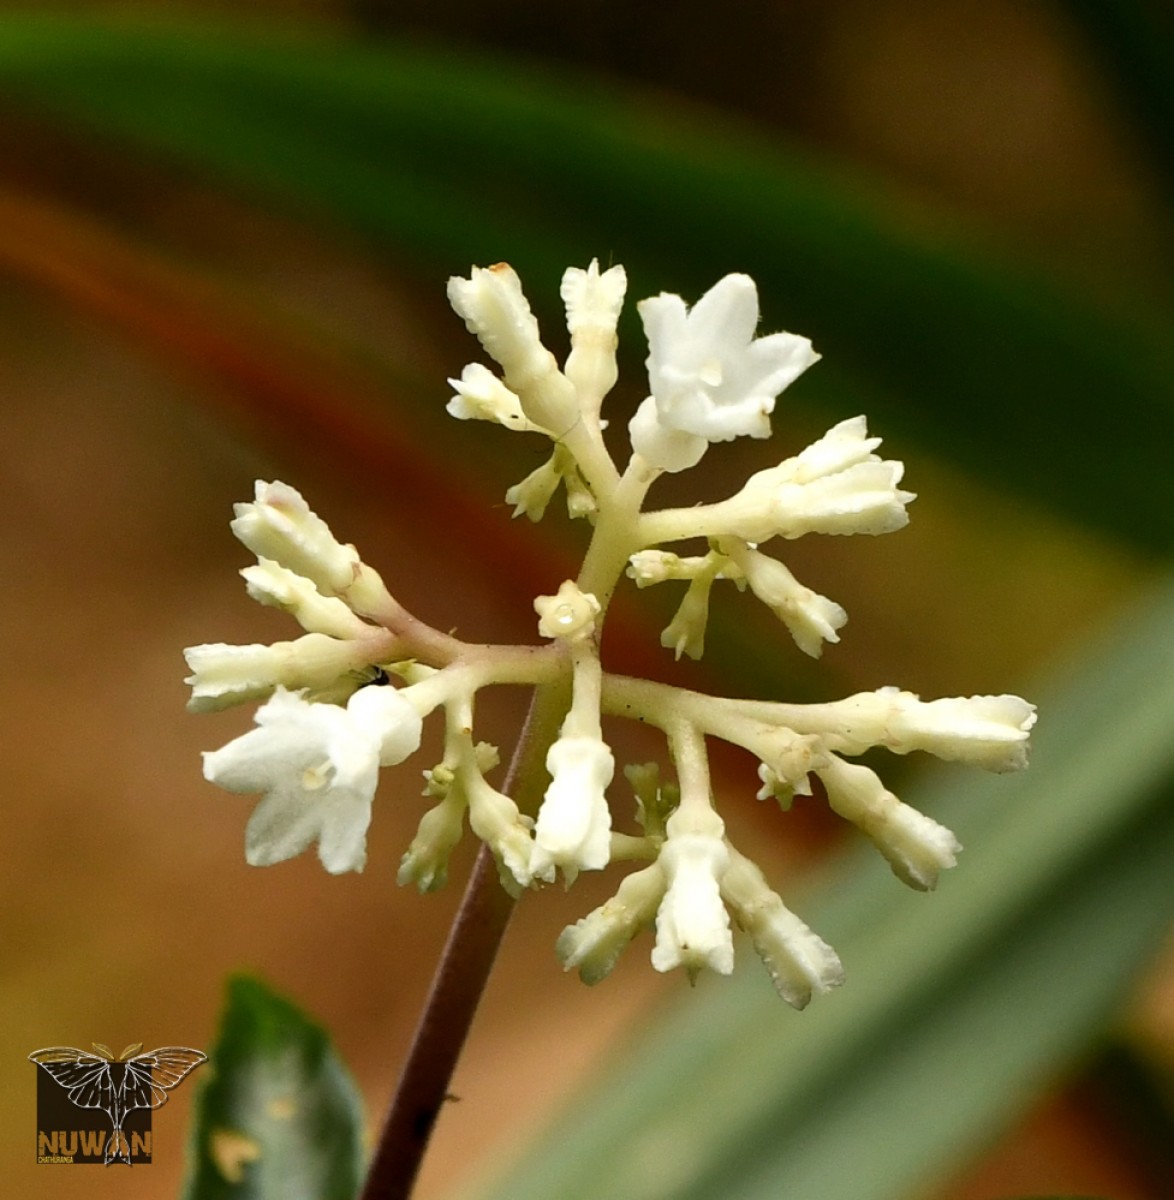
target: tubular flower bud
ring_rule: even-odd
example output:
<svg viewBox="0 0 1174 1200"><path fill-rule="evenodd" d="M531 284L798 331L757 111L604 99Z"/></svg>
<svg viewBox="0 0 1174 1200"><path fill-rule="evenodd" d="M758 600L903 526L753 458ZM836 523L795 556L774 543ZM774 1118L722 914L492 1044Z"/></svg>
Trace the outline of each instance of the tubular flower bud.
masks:
<svg viewBox="0 0 1174 1200"><path fill-rule="evenodd" d="M699 577L692 580L670 624L661 632L661 645L672 650L677 661L684 654L697 661L704 653L705 636L708 619L710 594L713 580L713 575Z"/></svg>
<svg viewBox="0 0 1174 1200"><path fill-rule="evenodd" d="M900 880L918 890L931 890L936 887L940 871L953 867L962 848L951 831L896 798L870 769L830 756L828 762L816 771L824 782L832 809L861 828L875 844Z"/></svg>
<svg viewBox="0 0 1174 1200"><path fill-rule="evenodd" d="M419 823L416 835L402 858L397 875L397 883L401 886L413 883L421 893L439 890L447 881L448 862L452 851L460 840L463 830L464 796L454 789L439 803L425 813Z"/></svg>
<svg viewBox="0 0 1174 1200"><path fill-rule="evenodd" d="M731 539L724 539L722 544L741 569L752 591L787 627L799 648L811 657L820 657L824 642L839 642L838 630L847 622L847 614L841 606L799 583L784 564L749 547L736 548Z"/></svg>
<svg viewBox="0 0 1174 1200"><path fill-rule="evenodd" d="M1026 767L1029 732L1037 719L1034 706L1014 695L960 697L921 701L915 694L894 688L882 688L875 692L861 693L830 705L841 718L838 728L828 736L829 747L854 755L876 744L900 754L922 749L944 759L967 762L995 771L1009 771Z"/></svg>
<svg viewBox="0 0 1174 1200"><path fill-rule="evenodd" d="M510 798L492 788L479 773L475 772L462 779L469 808L469 822L472 830L493 852L501 868L503 883L511 881L518 888L529 887L532 881L530 866L532 839L526 820Z"/></svg>
<svg viewBox="0 0 1174 1200"><path fill-rule="evenodd" d="M626 877L613 897L575 924L564 929L556 944L556 952L565 971L577 969L583 982L593 985L609 975L623 951L639 931L652 923L666 888L665 876L659 865L654 864Z"/></svg>
<svg viewBox="0 0 1174 1200"><path fill-rule="evenodd" d="M908 521L906 507L916 496L897 487L905 470L899 461L883 461L870 452L879 439L868 439L863 416L842 422L798 456L769 469L753 474L738 494L718 506L726 532L754 544L778 535L790 539L812 532L837 535L864 534L877 535L901 529Z"/></svg>
<svg viewBox="0 0 1174 1200"><path fill-rule="evenodd" d="M193 688L187 707L192 712L216 711L249 700L266 697L278 686L295 689L306 688L316 691L328 689L349 672L366 665L369 651L362 643L337 639L321 633L309 633L293 642L243 645L209 644L187 648L183 654L193 673L184 680Z"/></svg>
<svg viewBox="0 0 1174 1200"><path fill-rule="evenodd" d="M306 630L342 639L352 639L370 632L372 627L362 620L342 601L336 598L323 596L310 580L270 560L262 558L256 565L241 570L249 596L259 603L289 612Z"/></svg>
<svg viewBox="0 0 1174 1200"><path fill-rule="evenodd" d="M796 1009L805 1008L815 993L822 993L840 985L844 978L843 966L836 952L785 906L779 896L769 888L759 867L730 847L730 864L721 881L721 893L741 928L748 933L780 996Z"/></svg>
<svg viewBox="0 0 1174 1200"><path fill-rule="evenodd" d="M512 430L526 432L546 432L525 417L519 397L483 365L474 363L464 368L460 379L448 379L457 394L447 404L449 414L461 420L484 420L494 422Z"/></svg>
<svg viewBox="0 0 1174 1200"><path fill-rule="evenodd" d="M664 972L682 965L692 975L704 966L723 975L733 970L734 951L729 918L721 898L719 882L729 864L729 855L720 833L674 831L674 823L679 829L682 813L678 812L668 823L669 835L658 860L668 882L667 890L659 906L656 919L656 942L651 961L656 970Z"/></svg>
<svg viewBox="0 0 1174 1200"><path fill-rule="evenodd" d="M616 329L627 286L627 279L623 266L614 266L601 273L595 259L587 269L569 268L563 276L561 295L566 307L568 328L571 338L571 351L566 363L565 373L575 386L584 410L597 412L600 402L615 384L617 377L616 354L617 342Z"/></svg>
<svg viewBox="0 0 1174 1200"><path fill-rule="evenodd" d="M353 546L339 544L324 521L311 511L300 493L283 483L256 481L255 502L237 504L231 527L238 539L259 558L268 559L309 580L326 595L342 593L354 582L360 567L359 556Z"/></svg>
<svg viewBox="0 0 1174 1200"><path fill-rule="evenodd" d="M574 385L559 371L553 356L541 342L537 322L524 295L517 274L506 264L500 263L490 268L473 267L470 279L454 278L449 280L448 297L452 306L491 357L503 367L506 384L519 398L523 412L528 419L555 436L560 436L576 422L578 415Z"/></svg>
<svg viewBox="0 0 1174 1200"><path fill-rule="evenodd" d="M553 777L537 816L529 871L534 878L553 881L556 869L560 867L569 886L581 870L595 870L604 868L610 860L611 814L604 794L614 774L614 758L610 749L598 736L562 736L550 747L545 764Z"/></svg>

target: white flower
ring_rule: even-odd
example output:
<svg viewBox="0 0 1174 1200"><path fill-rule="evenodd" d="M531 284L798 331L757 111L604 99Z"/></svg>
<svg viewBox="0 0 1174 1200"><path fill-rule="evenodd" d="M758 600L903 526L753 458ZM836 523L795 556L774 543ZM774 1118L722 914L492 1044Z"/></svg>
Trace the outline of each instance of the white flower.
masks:
<svg viewBox="0 0 1174 1200"><path fill-rule="evenodd" d="M581 978L587 984L597 984L610 973L622 952L640 930L652 922L667 885L663 872L656 863L626 877L613 897L575 924L564 929L556 944L556 953L566 972L577 968Z"/></svg>
<svg viewBox="0 0 1174 1200"><path fill-rule="evenodd" d="M900 801L886 789L873 771L858 764L848 763L832 755L817 771L827 790L829 803L833 810L858 826L869 836L902 881L919 890L931 890L936 886L940 871L956 866L956 856L962 848L952 831Z"/></svg>
<svg viewBox="0 0 1174 1200"><path fill-rule="evenodd" d="M789 539L813 532L836 535L888 533L901 528L909 521L905 508L916 496L898 488L904 469L900 461L883 461L871 452L880 440L867 438L865 419L859 416L840 423L799 455L752 476L737 495L713 508L722 511L724 529L745 541L759 543L777 535Z"/></svg>
<svg viewBox="0 0 1174 1200"><path fill-rule="evenodd" d="M785 906L779 896L769 888L759 867L730 847L730 865L721 879L721 893L742 928L748 933L780 996L798 1010L804 1008L815 993L822 993L840 985L844 978L843 966L836 952Z"/></svg>
<svg viewBox="0 0 1174 1200"><path fill-rule="evenodd" d="M915 694L890 687L851 696L830 706L841 719L828 744L833 748L855 755L873 745L882 745L899 755L922 749L944 759L969 762L997 772L1014 770L1026 767L1029 733L1037 719L1034 706L1015 695L957 697L922 702Z"/></svg>
<svg viewBox="0 0 1174 1200"><path fill-rule="evenodd" d="M648 368L651 393L663 426L715 442L746 435L762 438L770 436L770 416L779 393L818 359L809 340L785 332L755 339L759 313L755 281L745 275L731 274L719 281L689 311L680 296L665 293L638 304L649 344Z"/></svg>
<svg viewBox="0 0 1174 1200"><path fill-rule="evenodd" d="M641 403L629 424L629 437L633 450L655 468L672 473L679 472L693 467L700 461L709 445L708 441L703 437L675 429L662 421L654 397L650 397Z"/></svg>
<svg viewBox="0 0 1174 1200"><path fill-rule="evenodd" d="M729 917L721 898L719 882L729 863L728 852L720 834L704 832L674 832L674 824L680 830L682 814L680 810L668 822L669 836L657 860L668 881L668 888L658 910L656 920L656 943L651 959L653 967L661 973L683 965L691 974L705 966L723 975L733 970L734 952Z"/></svg>
<svg viewBox="0 0 1174 1200"><path fill-rule="evenodd" d="M604 795L614 773L614 758L610 749L600 738L589 736L561 736L548 750L546 766L552 777L536 820L529 872L533 877L553 881L556 868L561 868L568 883L572 882L580 870L603 869L610 860L611 815Z"/></svg>
<svg viewBox="0 0 1174 1200"><path fill-rule="evenodd" d="M633 449L654 466L673 473L697 464L709 443L746 435L762 438L770 436L770 416L779 393L818 359L809 340L786 332L755 339L759 314L756 284L746 275L730 274L716 284L689 311L680 296L665 293L638 304L649 345L648 368L651 396L641 405L629 428Z"/></svg>
<svg viewBox="0 0 1174 1200"><path fill-rule="evenodd" d="M221 749L204 755L204 774L208 780L236 793L265 793L246 827L246 857L251 865L266 866L298 855L317 839L322 863L332 873L362 869L366 857L365 842L379 766L400 762L419 746L423 721L409 700L391 687L368 687L357 691L345 708L308 702L298 695L281 689L254 714L257 727Z"/></svg>
<svg viewBox="0 0 1174 1200"><path fill-rule="evenodd" d="M310 633L290 642L245 645L207 644L184 649L185 658L193 673L184 680L194 688L187 707L192 712L216 711L248 700L269 695L276 686L322 690L337 684L344 675L366 664L367 650L361 643L339 640L320 633Z"/></svg>
<svg viewBox="0 0 1174 1200"><path fill-rule="evenodd" d="M360 567L359 555L353 546L339 544L324 521L311 511L304 499L295 489L278 481L270 483L256 481L255 502L234 505L235 517L230 526L238 539L261 559L269 559L311 581L327 595L344 592L354 582Z"/></svg>

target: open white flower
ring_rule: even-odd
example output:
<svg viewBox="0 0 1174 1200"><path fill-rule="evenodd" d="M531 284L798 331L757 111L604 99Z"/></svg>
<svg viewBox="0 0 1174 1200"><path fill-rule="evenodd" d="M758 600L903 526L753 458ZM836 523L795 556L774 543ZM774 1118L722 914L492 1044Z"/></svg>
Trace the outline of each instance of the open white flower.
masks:
<svg viewBox="0 0 1174 1200"><path fill-rule="evenodd" d="M322 863L332 873L363 869L366 837L379 766L400 762L419 746L423 720L408 699L391 687L367 687L356 692L346 707L308 702L299 695L280 688L254 715L257 727L217 751L204 754L204 777L236 794L265 793L246 829L246 858L251 865L269 865L298 855L317 839Z"/></svg>
<svg viewBox="0 0 1174 1200"><path fill-rule="evenodd" d="M808 339L785 332L755 339L759 313L756 283L746 275L730 274L718 282L689 310L679 295L663 293L638 304L649 344L648 369L651 395L639 411L630 428L634 449L655 466L677 472L697 463L709 442L726 441L742 435L764 438L770 435L770 417L778 394L819 358Z"/></svg>
<svg viewBox="0 0 1174 1200"><path fill-rule="evenodd" d="M572 882L580 870L598 870L606 866L610 858L611 814L605 798L605 791L614 774L614 756L602 738L589 736L561 736L549 749L546 764L552 777L536 820L530 870L533 877L553 881L556 868L561 868L568 883Z"/></svg>

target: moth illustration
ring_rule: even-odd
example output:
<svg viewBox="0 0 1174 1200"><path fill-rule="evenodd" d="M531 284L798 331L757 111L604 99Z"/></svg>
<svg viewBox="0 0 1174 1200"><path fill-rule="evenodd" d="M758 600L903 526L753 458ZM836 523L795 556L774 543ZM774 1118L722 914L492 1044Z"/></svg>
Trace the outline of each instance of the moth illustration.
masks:
<svg viewBox="0 0 1174 1200"><path fill-rule="evenodd" d="M141 1054L142 1043L130 1044L116 1059L107 1046L94 1042L94 1053L63 1047L52 1047L33 1052L28 1058L45 1070L68 1094L70 1101L77 1107L103 1109L111 1121L112 1132L104 1147L104 1165L120 1161L131 1165L129 1144L122 1128L127 1112L135 1109L158 1109L167 1101L169 1093L196 1067L206 1060L204 1052L182 1047L165 1047Z"/></svg>

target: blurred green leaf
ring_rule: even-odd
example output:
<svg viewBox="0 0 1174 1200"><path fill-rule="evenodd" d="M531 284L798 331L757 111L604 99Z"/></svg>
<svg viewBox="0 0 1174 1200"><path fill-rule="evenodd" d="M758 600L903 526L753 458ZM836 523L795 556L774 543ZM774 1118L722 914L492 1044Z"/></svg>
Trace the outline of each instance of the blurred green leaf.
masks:
<svg viewBox="0 0 1174 1200"><path fill-rule="evenodd" d="M1131 614L1086 662L1044 693L1031 768L1011 778L944 769L910 801L956 830L967 850L936 896L914 895L901 888L872 853L849 855L798 912L839 950L849 975L845 986L799 1015L785 1009L756 965L746 962L730 981L715 981L615 1055L616 1069L547 1131L514 1172L475 1194L480 1200L583 1200L622 1196L626 1200L811 1200L847 1195L856 1200L901 1200L942 1178L985 1145L1085 1050L1165 931L1174 908L1169 876L1174 846L1174 585Z"/></svg>
<svg viewBox="0 0 1174 1200"><path fill-rule="evenodd" d="M539 307L551 309L562 268L598 255L628 264L636 296L665 287L693 297L729 269L749 270L761 283L768 326L796 326L812 336L826 359L796 391L843 414L864 410L885 434L915 439L992 480L1050 504L1076 521L1163 552L1174 542L1174 506L1167 450L1174 441L1174 353L1167 314L1139 302L1134 311L1103 311L1073 290L895 203L875 181L819 167L785 145L701 111L678 111L605 80L546 75L535 68L442 54L416 46L371 49L331 42L316 31L313 41L59 18L7 16L0 30L0 87L14 104L77 127L121 137L196 169L362 231L435 276L507 257L522 271Z"/></svg>
<svg viewBox="0 0 1174 1200"><path fill-rule="evenodd" d="M241 977L231 979L219 1039L211 1060L213 1072L197 1097L189 1174L183 1194L185 1200L352 1200L363 1178L361 1097L323 1029L256 979Z"/></svg>

